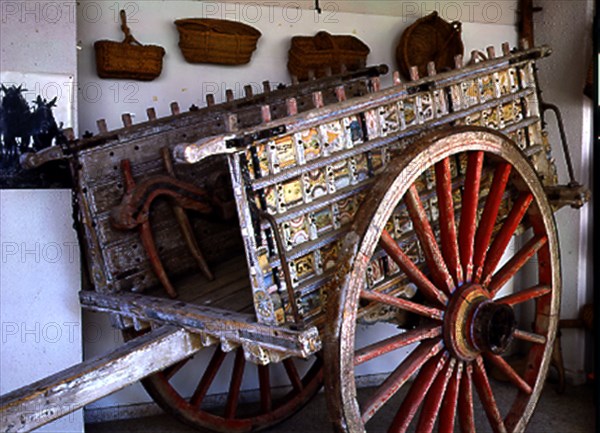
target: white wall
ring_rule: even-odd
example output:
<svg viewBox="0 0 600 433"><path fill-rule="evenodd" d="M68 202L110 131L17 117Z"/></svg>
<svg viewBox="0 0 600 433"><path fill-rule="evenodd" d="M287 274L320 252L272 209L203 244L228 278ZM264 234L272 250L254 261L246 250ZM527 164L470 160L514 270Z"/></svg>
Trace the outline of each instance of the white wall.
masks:
<svg viewBox="0 0 600 433"><path fill-rule="evenodd" d="M82 361L81 314L78 299L80 284L79 248L72 225L71 194L70 190L22 191L0 190L0 242L2 254L0 261L0 314L2 325L2 338L0 358L0 394L19 388ZM3 77L20 77L26 79L25 87L46 97L58 96L57 105L68 108L67 113L74 112L76 98L70 83L76 75L76 34L75 1L65 0L60 2L40 1L0 1L0 71ZM83 417L80 411L43 427L40 432L83 432ZM51 408L66 413L69 407Z"/></svg>
<svg viewBox="0 0 600 433"><path fill-rule="evenodd" d="M559 106L563 116L577 180L588 187L592 184L592 103L582 92L588 67L592 57L592 30L594 1L589 0L563 1L547 0L539 3L543 11L535 15L536 44L549 44L553 49L553 55L547 60L539 63L539 78L544 100ZM593 264L591 260L592 248L592 206L589 204L581 210L562 209L556 215L561 245L563 280L561 318L570 319L578 317L581 306L592 301L592 285L591 276ZM562 343L564 360L568 376L573 381L579 383L585 380L586 348L584 331L568 329L563 331ZM558 134L553 114L548 113L550 137L559 172L560 183L568 182Z"/></svg>

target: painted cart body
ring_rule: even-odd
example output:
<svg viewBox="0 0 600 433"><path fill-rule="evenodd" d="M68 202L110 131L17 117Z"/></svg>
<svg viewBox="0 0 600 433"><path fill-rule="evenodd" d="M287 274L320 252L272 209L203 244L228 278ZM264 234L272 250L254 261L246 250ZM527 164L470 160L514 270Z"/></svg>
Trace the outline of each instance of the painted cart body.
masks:
<svg viewBox="0 0 600 433"><path fill-rule="evenodd" d="M384 68L374 68L255 95L248 88L246 99L215 105L209 96L207 108L180 114L174 105L173 116L158 120L150 110L148 122L136 126L124 115L124 129L109 132L101 120L99 136L70 142L63 150L71 160L80 232L93 291L81 292L83 307L111 313L116 326L130 339L160 325L182 327L195 336L196 348L218 345L191 398L178 393L168 382L189 359L189 353L146 372L151 375L144 382L154 399L188 423L224 431L248 431L265 427L292 414L316 392L323 378L321 348L326 345L328 395L335 428L345 431L364 431L367 420L417 371L426 371L396 416L389 430L404 431L442 369L448 379L435 381L439 392L470 391L472 374L494 430L523 430L547 370L547 353L554 337L559 282L550 208L545 195L551 195L554 207L586 201L577 185L560 188L543 123L534 62L550 52L544 48L510 50L505 43L501 57L488 48L488 59L463 64L458 56L455 70L437 74L432 64L428 75L402 84L395 73L393 87L381 90L379 74ZM486 252L493 232L503 239L539 226L545 228L545 244L524 253L541 252L540 289L531 290L509 306L524 300L551 299L550 318L539 333L514 330L515 316L487 295L483 258L472 279L457 271L446 283L436 275L458 259L454 210L461 201L473 224L481 220L477 243L472 228L459 231ZM496 353L488 335L478 329L490 327L503 313L510 328L498 338L518 338L544 347L532 360L537 374L523 380L500 360L492 358L528 398L519 399L503 423L491 396L480 353ZM424 342L390 376L367 404L357 403L352 366L418 340ZM469 289L486 312L458 322L476 329L477 348L459 329L452 333L422 323L424 317L438 321L453 314L453 293ZM236 355L224 414L200 408L203 398L228 352ZM403 337L353 351L355 323L390 322L406 329ZM237 409L245 360L258 364L261 407L257 414L238 416ZM274 404L267 364L283 362L293 392ZM472 397L459 405L461 428L470 430ZM473 175L477 163L469 154L490 153L491 165ZM526 201L546 216L540 223L533 214L521 224ZM445 144L445 136L482 143L456 144L456 153ZM300 374L292 358L312 358L310 367ZM511 166L521 180L505 190ZM28 157L31 164L57 156L47 153ZM385 191L390 185L408 195L396 197ZM506 180L500 187L496 172L504 166ZM429 429L434 427L436 416L422 416ZM427 146L443 149L428 160ZM434 415L440 410L441 400L430 403ZM192 219L185 210L193 210L206 216ZM237 254L246 265L229 259ZM453 421L456 404L447 411ZM477 179L477 191L467 185ZM502 256L494 252L495 267ZM468 381L459 377L468 370ZM432 138L431 131L444 131Z"/></svg>

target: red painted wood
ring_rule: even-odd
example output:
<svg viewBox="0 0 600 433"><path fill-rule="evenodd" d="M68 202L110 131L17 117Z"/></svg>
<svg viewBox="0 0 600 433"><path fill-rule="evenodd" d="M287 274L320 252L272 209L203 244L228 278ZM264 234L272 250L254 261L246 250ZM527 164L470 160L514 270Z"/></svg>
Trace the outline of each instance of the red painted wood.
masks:
<svg viewBox="0 0 600 433"><path fill-rule="evenodd" d="M415 185L413 184L407 191L403 199L413 224L413 228L418 238L424 254L426 262L434 283L446 293L451 294L455 287L454 282L449 272L444 259L440 251L433 231Z"/></svg>
<svg viewBox="0 0 600 433"><path fill-rule="evenodd" d="M531 394L532 390L531 386L521 378L515 370L501 357L497 355L490 353L484 353L485 358L490 362L496 366L501 372L505 374L508 379L521 391L527 394Z"/></svg>
<svg viewBox="0 0 600 433"><path fill-rule="evenodd" d="M231 419L235 418L236 413L239 400L240 391L245 365L245 361L243 349L239 348L236 353L233 370L230 383L228 397L225 408L225 418Z"/></svg>
<svg viewBox="0 0 600 433"><path fill-rule="evenodd" d="M220 347L217 347L198 385L191 398L190 403L193 407L199 408L205 396L217 373L220 368L225 357L226 353L222 351Z"/></svg>
<svg viewBox="0 0 600 433"><path fill-rule="evenodd" d="M483 160L484 155L482 151L469 152L461 207L461 214L459 226L459 244L461 263L463 267L463 273L465 281L470 282L472 277L473 267L473 261L474 241L476 226L477 209L481 179Z"/></svg>
<svg viewBox="0 0 600 433"><path fill-rule="evenodd" d="M404 332L401 334L390 337L378 342L371 344L360 349L355 352L355 365L359 365L377 357L406 346L420 341L441 336L442 332L442 327L438 325L431 325Z"/></svg>
<svg viewBox="0 0 600 433"><path fill-rule="evenodd" d="M452 193L452 178L449 158L445 158L440 162L435 165L436 183L436 192L438 200L440 231L441 244L442 254L447 264L449 270L454 280L456 286L462 285L463 277L462 267L460 261L455 220L454 205Z"/></svg>
<svg viewBox="0 0 600 433"><path fill-rule="evenodd" d="M510 164L501 162L495 170L491 186L479 224L476 234L475 241L475 245L473 262L475 275L474 280L479 283L486 255L488 249L500 206L512 168Z"/></svg>
<svg viewBox="0 0 600 433"><path fill-rule="evenodd" d="M505 433L507 432L501 415L495 400L484 366L482 357L480 355L473 364L473 380L486 415L494 433Z"/></svg>
<svg viewBox="0 0 600 433"><path fill-rule="evenodd" d="M269 365L258 365L259 386L260 390L260 394L261 412L266 414L272 410L272 399L270 377L270 369Z"/></svg>
<svg viewBox="0 0 600 433"><path fill-rule="evenodd" d="M410 388L388 430L388 433L405 433L420 406L435 380L446 363L448 359L447 353L440 353L431 359L422 367Z"/></svg>
<svg viewBox="0 0 600 433"><path fill-rule="evenodd" d="M546 285L538 285L515 293L496 300L495 302L504 304L509 305L516 305L522 303L550 294L552 291L551 287Z"/></svg>
<svg viewBox="0 0 600 433"><path fill-rule="evenodd" d="M454 427L459 395L459 388L463 371L464 364L461 362L456 365L444 396L443 397L439 415L439 420L438 433L454 433Z"/></svg>
<svg viewBox="0 0 600 433"><path fill-rule="evenodd" d="M443 370L439 373L429 391L427 395L421 411L416 429L417 432L422 433L429 433L433 432L434 426L440 410L443 399L446 393L449 382L454 372L456 361L457 360L451 359L446 362ZM454 418L454 412L450 417Z"/></svg>
<svg viewBox="0 0 600 433"><path fill-rule="evenodd" d="M517 329L513 333L514 338L524 341L530 342L534 344L545 345L547 340L545 336L539 334L521 330Z"/></svg>
<svg viewBox="0 0 600 433"><path fill-rule="evenodd" d="M458 398L458 406L459 422L461 433L475 433L475 425L473 407L472 376L472 365L468 364L464 370L463 373L460 384L460 392Z"/></svg>
<svg viewBox="0 0 600 433"><path fill-rule="evenodd" d="M362 290L360 296L363 299L383 303L392 306L427 317L438 320L442 320L443 312L437 308L429 307L401 298L377 292L365 290Z"/></svg>
<svg viewBox="0 0 600 433"><path fill-rule="evenodd" d="M396 241L392 237L387 230L384 229L381 236L380 241L381 246L407 276L411 282L415 284L420 291L430 300L445 306L448 302L448 297L435 286L421 271L407 255L402 250Z"/></svg>
<svg viewBox="0 0 600 433"><path fill-rule="evenodd" d="M283 361L284 366L287 374L293 387L297 392L301 392L303 388L303 384L299 374L295 365L291 358L287 358L287 359Z"/></svg>
<svg viewBox="0 0 600 433"><path fill-rule="evenodd" d="M546 235L536 235L523 247L492 277L487 289L492 297L514 276L541 247L545 245L548 239Z"/></svg>
<svg viewBox="0 0 600 433"><path fill-rule="evenodd" d="M481 275L481 280L486 281L490 275L494 272L504 253L506 248L533 199L532 193L522 193L515 202L510 212L489 249L483 268Z"/></svg>
<svg viewBox="0 0 600 433"><path fill-rule="evenodd" d="M439 353L443 347L443 343L441 339L433 339L422 343L406 357L403 361L377 389L371 397L363 404L362 418L365 423L391 398L395 395L398 390L407 382L409 378L427 362L431 358Z"/></svg>

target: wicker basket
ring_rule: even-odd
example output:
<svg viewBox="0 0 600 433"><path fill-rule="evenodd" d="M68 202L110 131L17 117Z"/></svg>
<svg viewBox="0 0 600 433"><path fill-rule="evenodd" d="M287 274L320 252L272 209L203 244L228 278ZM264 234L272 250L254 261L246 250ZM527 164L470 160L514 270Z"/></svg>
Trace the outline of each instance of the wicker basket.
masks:
<svg viewBox="0 0 600 433"><path fill-rule="evenodd" d="M461 22L450 23L439 17L436 11L430 14L419 19L405 30L402 35L396 51L396 57L399 70L406 78L410 78L410 66L417 66L421 77L427 75L427 63L433 61L438 72L454 68L454 57L459 54L463 54L464 48L461 38Z"/></svg>
<svg viewBox="0 0 600 433"><path fill-rule="evenodd" d="M185 59L190 63L208 63L230 65L239 65L249 63L261 34L258 30L245 24L227 20L191 18L174 21L180 34L179 46Z"/></svg>
<svg viewBox="0 0 600 433"><path fill-rule="evenodd" d="M325 31L320 31L313 37L296 36L291 39L291 46L288 59L288 71L302 81L309 79L309 71L314 71L315 77L318 78L326 75L326 70L331 69L332 73L340 73L343 65L350 71L360 69L366 65L366 58L370 51L369 47L357 38L350 35L332 35Z"/></svg>
<svg viewBox="0 0 600 433"><path fill-rule="evenodd" d="M150 81L155 79L161 74L162 68L162 61L165 51L162 47L153 45L143 45L136 40L131 34L130 30L127 25L125 11L121 9L120 13L121 21L121 28L126 38L121 42L112 41L106 40L96 41L94 45L95 51L97 73L100 78L119 79L129 79L145 81Z"/></svg>

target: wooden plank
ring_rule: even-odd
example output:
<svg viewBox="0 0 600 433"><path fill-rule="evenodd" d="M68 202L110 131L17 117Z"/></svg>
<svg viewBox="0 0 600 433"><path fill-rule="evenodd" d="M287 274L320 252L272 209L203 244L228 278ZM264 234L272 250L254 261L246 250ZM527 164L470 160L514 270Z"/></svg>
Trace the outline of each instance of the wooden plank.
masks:
<svg viewBox="0 0 600 433"><path fill-rule="evenodd" d="M191 356L202 348L200 337L180 328L164 326L135 339L106 355L81 363L34 383L8 393L0 397L0 408L1 432L26 432L59 418L141 379L153 373Z"/></svg>
<svg viewBox="0 0 600 433"><path fill-rule="evenodd" d="M118 314L123 316L156 323L180 326L194 332L214 337L229 345L252 345L266 351L278 353L279 360L291 356L304 358L320 350L321 340L315 327L308 327L301 330L295 330L286 325L274 326L258 323L253 314L242 314L227 310L190 304L176 300L158 298L145 295L129 294L109 295L88 291L80 292L80 301L83 307L91 310Z"/></svg>

